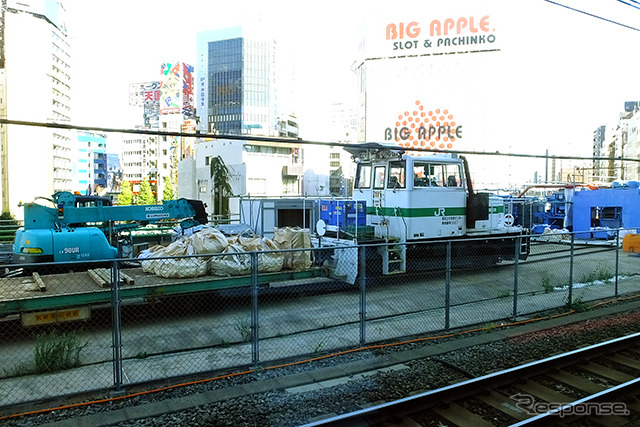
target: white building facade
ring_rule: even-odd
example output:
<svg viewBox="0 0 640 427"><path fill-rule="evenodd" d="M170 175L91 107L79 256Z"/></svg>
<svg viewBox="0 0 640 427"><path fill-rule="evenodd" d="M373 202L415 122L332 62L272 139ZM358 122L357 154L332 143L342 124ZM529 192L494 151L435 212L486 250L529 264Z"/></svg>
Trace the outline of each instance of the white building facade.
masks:
<svg viewBox="0 0 640 427"><path fill-rule="evenodd" d="M630 101L625 103L623 112L619 113L618 119L604 126L599 127L594 133L594 140L593 153L594 157L608 157L612 160L593 161L593 166L597 173L600 181L607 182L619 181L640 180L640 163L633 161L624 161L620 158L635 159L640 159L640 101Z"/></svg>
<svg viewBox="0 0 640 427"><path fill-rule="evenodd" d="M267 197L300 196L302 183L299 179L303 169L303 155L299 144L291 143L256 143L248 141L218 139L220 140L202 140L196 143L194 156L181 161L178 170L178 197L201 200L207 204L207 212L213 212L214 202L214 188L210 165L213 158L220 156L229 170L232 193L229 206L232 218L236 218L239 213L239 200L243 197Z"/></svg>
<svg viewBox="0 0 640 427"><path fill-rule="evenodd" d="M2 110L3 117L17 120L35 122L54 122L68 124L71 118L71 70L70 43L65 22L65 11L61 1L54 0L34 1L20 1L8 0L3 21L5 36L3 40L4 62L0 67ZM0 133L1 173L2 211L9 211L18 218L22 218L22 210L17 206L20 201L28 202L39 196L49 197L56 191L70 190L72 185L71 146L71 131L25 126L3 126Z"/></svg>

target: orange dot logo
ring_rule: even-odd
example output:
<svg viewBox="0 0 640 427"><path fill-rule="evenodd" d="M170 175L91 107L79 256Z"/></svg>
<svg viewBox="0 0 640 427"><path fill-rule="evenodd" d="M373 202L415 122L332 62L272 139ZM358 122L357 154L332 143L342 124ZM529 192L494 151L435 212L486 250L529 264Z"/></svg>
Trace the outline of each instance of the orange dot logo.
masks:
<svg viewBox="0 0 640 427"><path fill-rule="evenodd" d="M453 143L462 137L462 126L457 123L454 119L454 115L450 110L443 108L427 109L419 99L414 102L415 107L404 111L397 115L397 120L394 127L385 128L385 141L394 141L397 145L408 148L441 149L453 149ZM417 152L412 154L421 154L423 153Z"/></svg>

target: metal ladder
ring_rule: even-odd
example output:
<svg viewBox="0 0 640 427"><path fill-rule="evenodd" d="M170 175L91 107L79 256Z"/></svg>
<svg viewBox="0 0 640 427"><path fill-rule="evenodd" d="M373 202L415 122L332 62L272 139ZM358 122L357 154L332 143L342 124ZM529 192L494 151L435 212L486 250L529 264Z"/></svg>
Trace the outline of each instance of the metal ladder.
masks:
<svg viewBox="0 0 640 427"><path fill-rule="evenodd" d="M388 245L378 248L381 250L382 262L382 271L384 275L388 275L404 273L406 272L406 245L400 244L395 245Z"/></svg>

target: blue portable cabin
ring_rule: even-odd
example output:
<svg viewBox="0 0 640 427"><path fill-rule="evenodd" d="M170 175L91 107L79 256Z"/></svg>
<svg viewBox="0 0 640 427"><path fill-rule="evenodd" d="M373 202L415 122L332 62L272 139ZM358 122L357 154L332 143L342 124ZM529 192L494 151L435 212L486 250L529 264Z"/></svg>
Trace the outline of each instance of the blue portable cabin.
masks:
<svg viewBox="0 0 640 427"><path fill-rule="evenodd" d="M611 188L575 192L573 196L573 230L577 232L590 231L583 233L577 233L576 238L608 238L613 236L605 231L591 230L595 228L633 228L640 227L640 192L637 181L630 181L625 185L615 186Z"/></svg>

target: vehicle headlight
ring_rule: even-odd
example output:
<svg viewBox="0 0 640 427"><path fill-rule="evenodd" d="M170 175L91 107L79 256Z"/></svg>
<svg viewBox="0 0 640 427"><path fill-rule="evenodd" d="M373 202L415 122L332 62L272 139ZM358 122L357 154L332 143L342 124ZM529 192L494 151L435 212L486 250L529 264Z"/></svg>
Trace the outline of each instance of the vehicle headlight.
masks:
<svg viewBox="0 0 640 427"><path fill-rule="evenodd" d="M44 251L40 248L32 247L24 247L21 249L21 253L32 254L42 254L43 252Z"/></svg>

